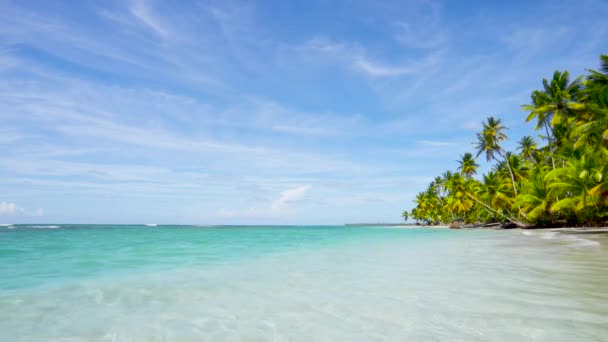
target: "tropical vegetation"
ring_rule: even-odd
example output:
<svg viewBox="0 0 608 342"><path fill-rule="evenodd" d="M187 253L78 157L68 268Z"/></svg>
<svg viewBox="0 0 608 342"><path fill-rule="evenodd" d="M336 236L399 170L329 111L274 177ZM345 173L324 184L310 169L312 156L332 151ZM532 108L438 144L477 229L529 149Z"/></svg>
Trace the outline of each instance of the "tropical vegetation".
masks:
<svg viewBox="0 0 608 342"><path fill-rule="evenodd" d="M608 55L600 55L600 70L588 70L587 75L572 79L568 71L556 71L550 79L542 79L542 89L532 91L530 103L521 107L527 114L526 122L535 121L535 129L541 132L540 141L531 136L524 136L518 142L516 151L505 151L504 142L508 139L507 128L500 119L490 116L483 122L481 131L476 134L475 151L460 156L456 170L448 171L433 179L426 189L415 197L415 208L403 213L405 220L409 217L421 223L432 225L459 222L470 224L503 223L507 222L523 227L579 226L585 225L602 226L608 224ZM482 156L493 165L487 173L478 176L479 163L475 160Z"/></svg>

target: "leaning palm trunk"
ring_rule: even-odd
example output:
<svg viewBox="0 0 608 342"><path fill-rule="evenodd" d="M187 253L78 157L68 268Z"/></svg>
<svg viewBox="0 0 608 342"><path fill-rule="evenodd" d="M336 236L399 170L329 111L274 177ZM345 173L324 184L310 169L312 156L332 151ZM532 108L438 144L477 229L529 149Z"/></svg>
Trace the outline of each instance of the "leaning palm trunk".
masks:
<svg viewBox="0 0 608 342"><path fill-rule="evenodd" d="M466 195L471 199L481 205L486 209L508 220L513 223L519 228L529 228L532 226L530 225L515 219L500 212L494 209L488 205L484 203L472 195L467 193Z"/></svg>

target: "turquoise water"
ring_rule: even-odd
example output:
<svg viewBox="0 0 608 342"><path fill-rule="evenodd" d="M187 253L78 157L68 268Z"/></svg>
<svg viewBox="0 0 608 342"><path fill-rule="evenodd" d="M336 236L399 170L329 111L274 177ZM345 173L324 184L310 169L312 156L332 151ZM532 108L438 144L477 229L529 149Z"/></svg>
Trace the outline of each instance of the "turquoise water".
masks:
<svg viewBox="0 0 608 342"><path fill-rule="evenodd" d="M375 227L263 227L17 225L0 227L0 341L68 340L73 341L162 341L330 341L411 340L438 341L608 341L608 252L601 237L540 232L427 229L407 229Z"/></svg>

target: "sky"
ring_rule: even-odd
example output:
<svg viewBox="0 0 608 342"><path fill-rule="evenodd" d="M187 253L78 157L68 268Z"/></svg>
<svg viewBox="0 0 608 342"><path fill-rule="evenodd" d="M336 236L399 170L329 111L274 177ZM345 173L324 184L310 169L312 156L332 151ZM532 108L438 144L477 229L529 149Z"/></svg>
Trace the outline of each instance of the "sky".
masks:
<svg viewBox="0 0 608 342"><path fill-rule="evenodd" d="M400 222L402 210L413 208L413 198L435 176L456 167L460 154L474 151L473 142L482 120L491 115L501 118L509 130L508 150L523 135L537 135L521 108L533 90L541 87L541 79L566 68L575 76L599 65L599 55L608 51L608 2L600 0L552 1L449 1L427 0L370 1L161 1L147 0L93 1L0 1L0 223L145 223L204 224L337 224L357 222Z"/></svg>

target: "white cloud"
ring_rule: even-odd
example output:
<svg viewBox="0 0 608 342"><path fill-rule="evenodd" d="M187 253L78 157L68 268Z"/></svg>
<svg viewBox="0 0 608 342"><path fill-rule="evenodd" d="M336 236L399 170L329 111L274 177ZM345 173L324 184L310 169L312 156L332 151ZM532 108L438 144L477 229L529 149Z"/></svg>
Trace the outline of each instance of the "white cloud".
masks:
<svg viewBox="0 0 608 342"><path fill-rule="evenodd" d="M1 201L0 204L0 216L44 216L44 211L41 207L33 211L28 211L24 208L12 202Z"/></svg>
<svg viewBox="0 0 608 342"><path fill-rule="evenodd" d="M253 207L243 210L236 210L221 208L215 212L217 217L224 218L267 218L284 216L290 213L295 209L293 205L295 202L300 201L311 188L311 185L302 185L291 189L283 191L280 197L276 200L268 207Z"/></svg>
<svg viewBox="0 0 608 342"><path fill-rule="evenodd" d="M23 208L18 206L14 203L10 202L6 202L2 201L4 202L0 202L0 215L11 215L20 214L24 212Z"/></svg>
<svg viewBox="0 0 608 342"><path fill-rule="evenodd" d="M292 203L301 199L311 187L310 185L304 185L288 190L284 191L279 199L272 204L271 208L276 210L281 209L288 205L288 204Z"/></svg>

